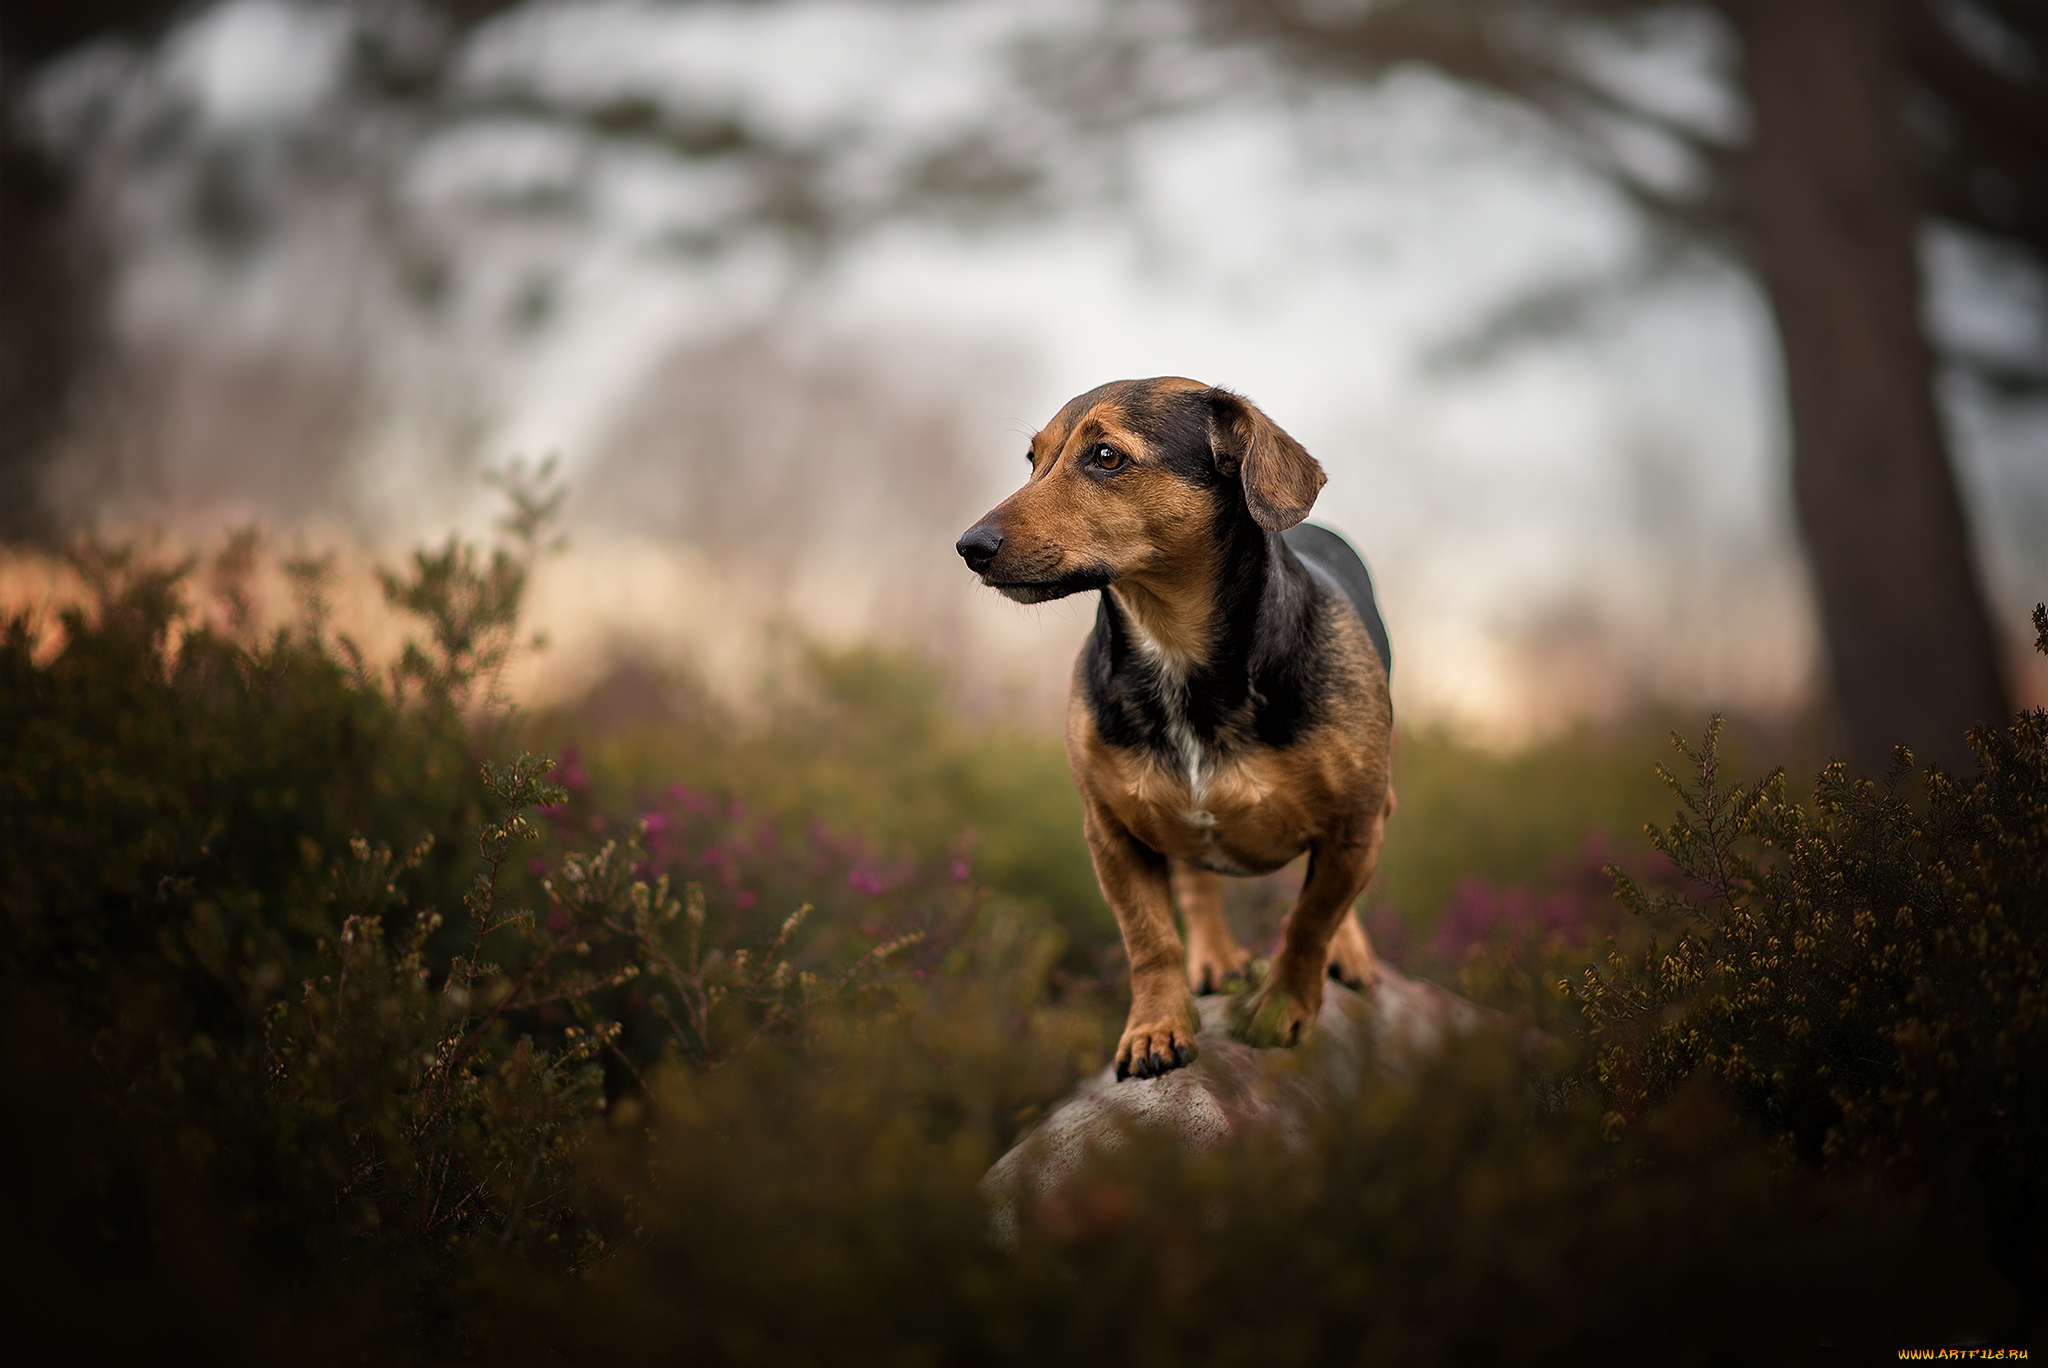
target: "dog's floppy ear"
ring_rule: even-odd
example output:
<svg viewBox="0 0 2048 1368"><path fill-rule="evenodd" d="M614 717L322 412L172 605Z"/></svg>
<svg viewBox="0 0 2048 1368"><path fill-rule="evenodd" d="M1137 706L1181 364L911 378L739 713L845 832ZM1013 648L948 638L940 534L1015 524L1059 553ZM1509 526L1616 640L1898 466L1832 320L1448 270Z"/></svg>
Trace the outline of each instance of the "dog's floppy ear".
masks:
<svg viewBox="0 0 2048 1368"><path fill-rule="evenodd" d="M1303 447L1252 403L1223 389L1210 390L1211 409L1209 423L1212 450L1221 472L1240 476L1248 509L1256 523L1269 532L1280 532L1305 520L1327 478L1321 466Z"/></svg>

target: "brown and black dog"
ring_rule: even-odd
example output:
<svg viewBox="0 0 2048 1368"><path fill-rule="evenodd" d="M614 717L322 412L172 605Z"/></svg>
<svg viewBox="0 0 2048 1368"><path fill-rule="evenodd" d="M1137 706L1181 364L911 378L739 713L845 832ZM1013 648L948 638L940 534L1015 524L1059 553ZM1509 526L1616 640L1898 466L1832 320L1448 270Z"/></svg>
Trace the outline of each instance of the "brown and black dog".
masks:
<svg viewBox="0 0 2048 1368"><path fill-rule="evenodd" d="M1085 809L1084 830L1104 897L1119 921L1131 968L1133 1005L1115 1057L1118 1076L1152 1077L1192 1060L1199 1019L1192 993L1219 990L1250 963L1224 923L1218 875L1261 875L1308 852L1308 871L1268 975L1237 1012L1232 1033L1254 1045L1295 1045L1314 1026L1326 974L1361 988L1375 977L1373 950L1351 907L1372 876L1393 802L1389 773L1392 730L1387 644L1363 565L1337 535L1302 524L1326 478L1317 460L1241 396L1187 379L1157 378L1107 384L1073 399L1031 440L1029 481L960 538L956 548L982 581L1021 603L1042 602L1089 590L1102 591L1095 628L1075 667L1066 721L1066 748ZM1188 930L1185 949L1174 928L1176 897Z"/></svg>

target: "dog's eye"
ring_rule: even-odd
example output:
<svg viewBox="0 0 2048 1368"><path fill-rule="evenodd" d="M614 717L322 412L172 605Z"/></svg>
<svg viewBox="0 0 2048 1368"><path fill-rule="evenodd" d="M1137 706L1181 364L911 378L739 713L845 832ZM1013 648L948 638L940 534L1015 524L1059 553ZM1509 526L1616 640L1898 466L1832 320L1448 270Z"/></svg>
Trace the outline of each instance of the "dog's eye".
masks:
<svg viewBox="0 0 2048 1368"><path fill-rule="evenodd" d="M1108 444L1100 444L1094 451L1095 462L1099 468L1106 470L1117 470L1125 461L1124 454Z"/></svg>

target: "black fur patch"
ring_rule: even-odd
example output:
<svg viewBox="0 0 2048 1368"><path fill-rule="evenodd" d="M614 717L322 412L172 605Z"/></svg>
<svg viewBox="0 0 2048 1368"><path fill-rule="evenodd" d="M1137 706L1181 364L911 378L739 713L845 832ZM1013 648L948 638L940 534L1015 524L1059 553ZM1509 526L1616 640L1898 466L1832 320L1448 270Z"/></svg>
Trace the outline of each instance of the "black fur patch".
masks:
<svg viewBox="0 0 2048 1368"><path fill-rule="evenodd" d="M1256 744L1280 749L1292 745L1319 722L1333 688L1343 682L1343 667L1331 658L1335 645L1331 615L1341 607L1322 590L1281 538L1257 527L1239 504L1237 516L1220 520L1228 543L1219 571L1209 658L1188 670L1177 699L1169 699L1170 681L1109 593L1101 596L1096 626L1084 653L1083 674L1087 701L1103 740L1114 747L1143 750L1171 764L1179 758L1172 730L1176 714L1190 736L1209 747L1232 723L1245 729ZM1234 497L1234 485L1219 487L1221 496Z"/></svg>
<svg viewBox="0 0 2048 1368"><path fill-rule="evenodd" d="M1111 582L1112 573L1107 567L1094 567L1070 572L1053 580L1038 582L1002 582L984 578L983 582L1016 601L1027 603L1044 603L1085 591L1102 589Z"/></svg>
<svg viewBox="0 0 2048 1368"><path fill-rule="evenodd" d="M1224 481L1214 462L1209 433L1210 401L1206 390L1160 390L1142 381L1117 381L1102 385L1070 401L1054 421L1078 425L1097 405L1111 404L1123 424L1144 438L1169 471L1199 488L1214 488Z"/></svg>
<svg viewBox="0 0 2048 1368"><path fill-rule="evenodd" d="M1330 529L1304 522L1282 533L1288 545L1313 573L1319 573L1344 595L1360 618L1379 655L1383 668L1391 672L1391 649L1389 637L1378 610L1370 576L1361 558L1344 538Z"/></svg>

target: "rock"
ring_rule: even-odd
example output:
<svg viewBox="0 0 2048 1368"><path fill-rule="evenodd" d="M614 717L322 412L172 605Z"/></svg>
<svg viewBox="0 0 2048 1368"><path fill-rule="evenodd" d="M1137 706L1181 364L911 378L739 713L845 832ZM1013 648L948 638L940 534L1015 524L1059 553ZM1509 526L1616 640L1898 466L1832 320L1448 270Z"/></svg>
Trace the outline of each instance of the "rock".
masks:
<svg viewBox="0 0 2048 1368"><path fill-rule="evenodd" d="M996 1237L1007 1246L1015 1243L1017 1199L1042 1195L1065 1182L1092 1148L1111 1149L1122 1143L1121 1128L1134 1124L1174 1131L1191 1153L1213 1148L1246 1127L1276 1126L1289 1138L1305 1136L1312 1118L1334 1097L1355 1087L1370 1062L1387 1071L1434 1049L1448 1032L1470 1029L1485 1016L1483 1010L1437 986L1398 974L1382 961L1378 982L1364 994L1330 982L1312 1039L1299 1050L1255 1049L1231 1038L1226 1030L1232 998L1213 996L1198 999L1202 1020L1196 1061L1157 1078L1117 1081L1110 1067L1083 1083L987 1172L981 1187L991 1201Z"/></svg>

